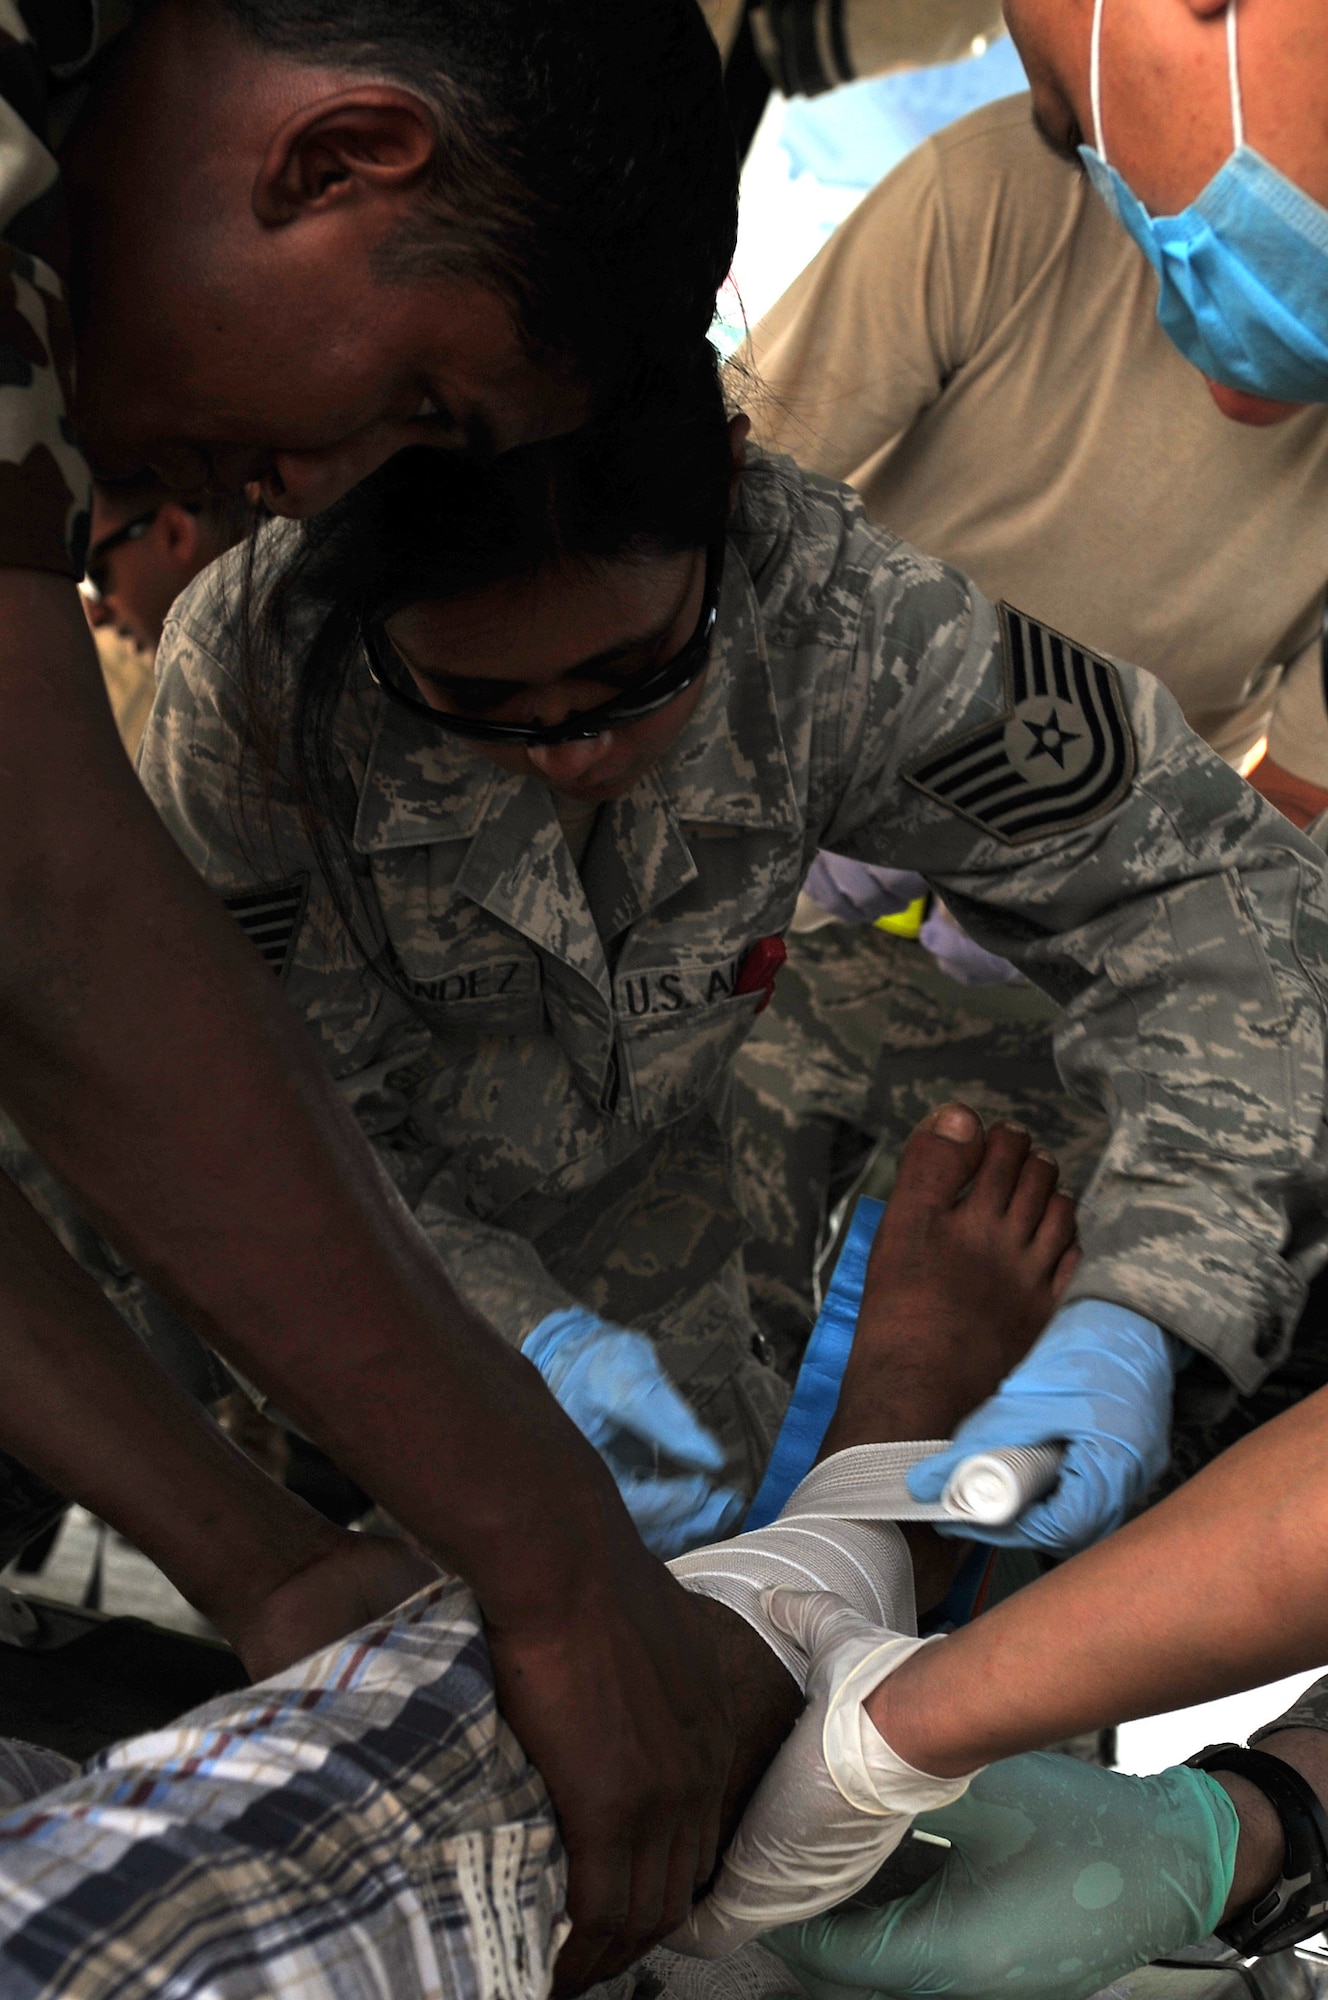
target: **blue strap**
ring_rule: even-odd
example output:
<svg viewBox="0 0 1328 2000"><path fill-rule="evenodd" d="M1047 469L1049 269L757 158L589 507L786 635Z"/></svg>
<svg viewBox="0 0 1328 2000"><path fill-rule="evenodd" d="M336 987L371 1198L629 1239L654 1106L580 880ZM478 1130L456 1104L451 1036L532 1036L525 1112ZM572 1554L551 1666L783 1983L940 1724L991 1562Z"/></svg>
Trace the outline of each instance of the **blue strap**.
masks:
<svg viewBox="0 0 1328 2000"><path fill-rule="evenodd" d="M761 1484L743 1524L744 1531L762 1527L774 1519L794 1489L810 1471L834 1413L857 1322L870 1252L885 1206L881 1202L864 1196L858 1201L820 1313L812 1331L792 1395Z"/></svg>

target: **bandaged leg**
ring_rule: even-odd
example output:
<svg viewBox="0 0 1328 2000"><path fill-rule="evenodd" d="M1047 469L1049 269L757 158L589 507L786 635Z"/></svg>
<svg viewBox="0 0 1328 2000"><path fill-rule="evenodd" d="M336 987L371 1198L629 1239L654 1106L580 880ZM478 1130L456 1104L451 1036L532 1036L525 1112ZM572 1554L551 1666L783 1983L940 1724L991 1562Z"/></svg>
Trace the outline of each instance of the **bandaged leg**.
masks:
<svg viewBox="0 0 1328 2000"><path fill-rule="evenodd" d="M695 1553L672 1564L686 1586L723 1604L760 1637L805 1694L806 1707L759 1783L728 1846L713 1888L669 1943L677 1952L722 1958L780 1924L814 1915L852 1896L876 1875L903 1838L915 1814L950 1802L968 1783L922 1773L903 1761L876 1732L863 1705L868 1695L925 1641L916 1638L909 1558L902 1536L894 1525L807 1515L781 1519L732 1545ZM833 1576L839 1589L817 1588Z"/></svg>
<svg viewBox="0 0 1328 2000"><path fill-rule="evenodd" d="M961 1146L924 1129L914 1138L885 1224L864 1230L831 1309L855 1329L846 1365L843 1339L830 1381L816 1385L811 1418L784 1461L804 1473L772 1521L732 1542L693 1552L670 1565L685 1587L735 1615L807 1698L807 1707L757 1787L729 1846L714 1888L673 1944L703 1955L725 1954L771 1926L830 1907L869 1881L902 1838L913 1815L957 1797L965 1784L913 1770L882 1741L864 1712L863 1699L918 1646L912 1562L899 1522L929 1541L923 1522L978 1520L989 1505L1013 1507L1049 1473L1047 1465L1015 1464L986 1469L933 1505L914 1502L905 1485L908 1467L937 1450L935 1437L986 1395L1041 1328L1064 1278L1074 1217L1054 1196L1055 1166L1030 1154L1027 1134L997 1131L988 1143L969 1113L970 1136ZM808 1360L824 1371L828 1344L814 1344ZM912 1417L914 1442L867 1442L895 1438Z"/></svg>
<svg viewBox="0 0 1328 2000"><path fill-rule="evenodd" d="M797 1512L801 1486L790 1499L786 1512L768 1526L674 1559L668 1566L687 1590L726 1605L758 1633L801 1691L805 1691L808 1661L794 1641L771 1621L766 1603L769 1593L782 1587L804 1592L831 1591L871 1623L898 1632L916 1634L917 1620L911 1559L902 1534L890 1519L836 1518L827 1511L813 1516ZM912 1464L916 1446L868 1448L907 1453ZM829 1472L837 1464L833 1459L817 1472ZM832 1476L828 1491L832 1497L836 1486Z"/></svg>
<svg viewBox="0 0 1328 2000"><path fill-rule="evenodd" d="M937 1448L935 1440L856 1446L816 1465L770 1526L674 1560L669 1567L688 1590L722 1605L756 1635L784 1671L786 1699L792 1684L806 1696L806 1707L749 1800L711 1893L669 1943L678 1950L704 1956L723 1956L777 1924L801 1920L846 1899L873 1878L903 1838L914 1815L952 1801L968 1783L920 1772L897 1755L872 1726L863 1702L919 1645L910 1554L893 1514L909 1520L964 1519L962 1502L918 1504L907 1491L906 1471ZM1033 1471L1002 1466L1016 1486Z"/></svg>

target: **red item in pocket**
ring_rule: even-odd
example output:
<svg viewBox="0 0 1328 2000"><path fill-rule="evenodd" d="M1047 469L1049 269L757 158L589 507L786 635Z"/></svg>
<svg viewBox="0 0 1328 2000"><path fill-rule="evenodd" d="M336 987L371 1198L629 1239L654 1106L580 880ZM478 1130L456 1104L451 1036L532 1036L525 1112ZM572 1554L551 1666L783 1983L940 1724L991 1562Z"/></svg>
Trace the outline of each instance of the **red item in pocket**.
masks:
<svg viewBox="0 0 1328 2000"><path fill-rule="evenodd" d="M773 997L776 978L787 957L786 945L783 936L773 935L756 940L741 958L734 988L735 996L762 991L764 996L755 1011L760 1014Z"/></svg>

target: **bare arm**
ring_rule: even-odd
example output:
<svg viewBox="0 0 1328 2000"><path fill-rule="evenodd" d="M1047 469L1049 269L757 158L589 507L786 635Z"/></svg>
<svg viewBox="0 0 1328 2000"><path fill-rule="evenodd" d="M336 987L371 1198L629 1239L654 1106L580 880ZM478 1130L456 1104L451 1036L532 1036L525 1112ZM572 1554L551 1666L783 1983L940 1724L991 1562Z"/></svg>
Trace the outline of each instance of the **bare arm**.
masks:
<svg viewBox="0 0 1328 2000"><path fill-rule="evenodd" d="M866 1704L875 1725L900 1754L928 1772L955 1774L1106 1723L1209 1700L1318 1664L1328 1658L1328 1391L1321 1391L1235 1446L1158 1507L903 1666Z"/></svg>
<svg viewBox="0 0 1328 2000"><path fill-rule="evenodd" d="M696 1872L708 1873L729 1742L727 1706L710 1651L672 1580L641 1548L606 1472L529 1367L456 1300L436 1259L378 1173L370 1152L266 968L179 856L136 783L115 735L74 586L56 576L6 570L0 582L0 1100L106 1234L193 1326L270 1393L430 1548L472 1582L485 1612L504 1709L551 1786L573 1857L573 1914L642 1939L683 1913Z"/></svg>
<svg viewBox="0 0 1328 2000"><path fill-rule="evenodd" d="M154 1363L25 1199L0 1174L0 1446L135 1540L229 1639L255 1678L278 1670L394 1606L437 1574L433 1566L401 1543L339 1531L261 1472Z"/></svg>
<svg viewBox="0 0 1328 2000"><path fill-rule="evenodd" d="M526 1511L529 1501L484 1504L486 1447L528 1428L576 1481L578 1442L536 1382L456 1299L405 1212L392 1197L310 1044L260 960L164 836L124 757L96 681L93 654L73 588L56 578L10 571L0 586L0 854L0 1098L96 1222L190 1323L311 1426L345 1465L457 1567L491 1580L495 1610L523 1594L519 1562L494 1563L502 1513ZM534 1483L540 1458L534 1443L524 1453Z"/></svg>

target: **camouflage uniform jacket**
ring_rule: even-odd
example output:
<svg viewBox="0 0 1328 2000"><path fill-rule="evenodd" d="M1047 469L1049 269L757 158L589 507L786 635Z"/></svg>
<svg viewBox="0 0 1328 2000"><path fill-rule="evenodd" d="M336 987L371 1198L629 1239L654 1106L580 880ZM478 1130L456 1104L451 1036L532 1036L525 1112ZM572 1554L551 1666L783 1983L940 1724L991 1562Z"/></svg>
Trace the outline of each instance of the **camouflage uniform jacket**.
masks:
<svg viewBox="0 0 1328 2000"><path fill-rule="evenodd" d="M1064 1005L1057 1050L1067 1083L1107 1106L1114 1134L1081 1212L1085 1255L1072 1291L1132 1306L1213 1356L1241 1386L1256 1383L1285 1347L1323 1231L1328 892L1321 855L1188 730L1172 698L1148 675L1098 659L983 599L961 576L868 523L856 494L760 456L748 470L732 524L713 659L701 701L673 750L626 796L603 809L578 873L542 783L506 774L380 697L357 662L340 707L336 738L365 937L395 968L404 992L374 974L336 917L287 790L258 806L254 777L235 778L242 736L233 558L194 584L167 627L140 775L184 852L264 946L367 1130L463 1289L513 1338L600 1276L592 1302L622 1318L621 1298L664 1289L723 1202L722 1098L726 1074L761 998L738 990L746 954L788 926L809 863L820 847L924 874L984 944L1014 961Z"/></svg>
<svg viewBox="0 0 1328 2000"><path fill-rule="evenodd" d="M1328 1731L1328 1676L1313 1683L1297 1696L1287 1711L1251 1734L1248 1740L1251 1747L1258 1747L1268 1736L1282 1731L1298 1729L1315 1729Z"/></svg>
<svg viewBox="0 0 1328 2000"><path fill-rule="evenodd" d="M73 378L73 340L62 276L40 255L61 239L61 187L53 148L70 123L97 60L130 17L132 0L22 0L0 0L0 387L0 564L81 575L89 520L90 479L70 432L68 414Z"/></svg>

